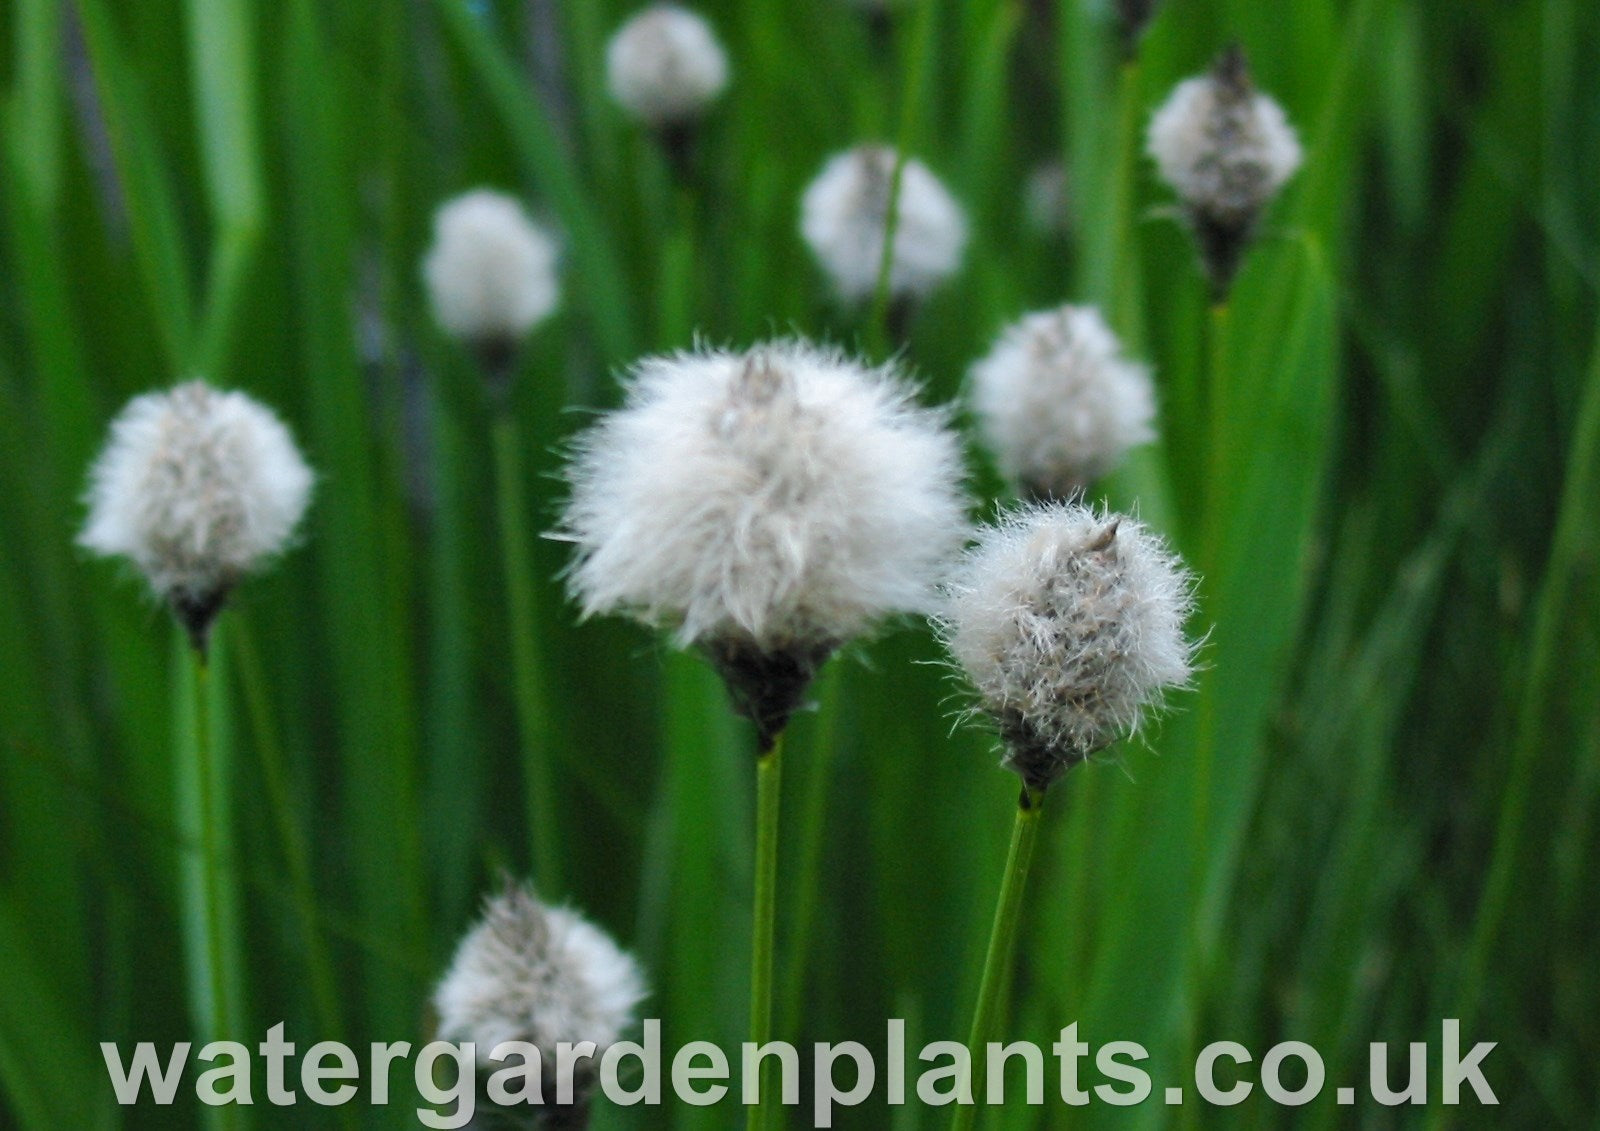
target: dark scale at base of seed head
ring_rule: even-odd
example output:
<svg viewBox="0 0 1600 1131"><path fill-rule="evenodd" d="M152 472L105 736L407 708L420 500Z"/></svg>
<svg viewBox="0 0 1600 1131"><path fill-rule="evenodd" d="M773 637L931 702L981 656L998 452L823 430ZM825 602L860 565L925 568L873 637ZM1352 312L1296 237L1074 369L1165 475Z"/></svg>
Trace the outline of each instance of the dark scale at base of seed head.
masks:
<svg viewBox="0 0 1600 1131"><path fill-rule="evenodd" d="M795 645L766 652L747 642L725 642L706 645L706 652L726 685L736 713L750 720L756 728L760 752L764 754L771 750L793 714L804 704L806 693L816 673L834 650L833 644Z"/></svg>

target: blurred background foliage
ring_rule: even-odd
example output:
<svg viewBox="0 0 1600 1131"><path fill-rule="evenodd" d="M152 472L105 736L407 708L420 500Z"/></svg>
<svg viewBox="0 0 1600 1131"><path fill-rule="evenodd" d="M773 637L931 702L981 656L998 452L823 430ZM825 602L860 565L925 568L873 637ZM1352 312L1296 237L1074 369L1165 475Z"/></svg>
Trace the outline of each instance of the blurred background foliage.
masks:
<svg viewBox="0 0 1600 1131"><path fill-rule="evenodd" d="M861 345L864 321L835 307L795 232L799 193L830 152L864 139L905 140L970 208L974 236L963 274L924 308L904 350L934 400L957 396L966 366L1010 317L1067 300L1098 302L1159 377L1165 438L1105 488L1172 534L1201 571L1207 672L1150 741L1071 775L1051 797L1008 1032L1044 1043L1072 1019L1089 1042L1136 1039L1152 1050L1157 1096L1140 1108L1080 1112L1085 1124L1412 1125L1425 1113L1335 1107L1333 1086L1364 1080L1367 1041L1435 1040L1444 1015L1499 1046L1489 1064L1503 1107L1466 1125L1586 1126L1600 1100L1597 851L1600 847L1600 377L1595 294L1600 269L1600 9L1582 0L1168 0L1132 66L1121 64L1109 3L922 0L880 41L843 0L705 0L735 67L685 186L603 94L603 39L632 6L614 1L0 0L0 1122L27 1128L183 1127L201 1119L190 1092L175 1109L116 1109L96 1044L186 1037L175 834L171 628L126 576L73 550L84 470L112 413L132 394L199 372L280 408L322 476L303 546L240 592L219 642L235 804L231 869L242 891L246 1041L283 1019L293 1041L422 1039L427 988L497 873L529 869L483 399L469 365L428 323L416 270L436 204L480 183L516 191L564 236L566 301L526 355L516 395L538 528L554 520L561 441L617 396L616 372L640 352L795 331ZM835 662L791 746L779 934L780 1036L881 1045L885 1017L907 1018L911 1043L964 1036L1015 789L982 733L951 730L950 689L924 628L906 625ZM540 543L537 588L558 759L564 893L642 954L668 1041L741 1039L745 1001L752 742L703 665L620 623L576 624L559 586L562 546ZM1235 293L1227 352L1207 379L1205 295L1187 242L1139 150L1144 120L1168 89L1235 39L1302 131L1309 161L1273 212ZM1311 1041L1328 1061L1329 1087L1309 1108L1165 1109L1158 1100L1200 1043ZM1022 220L1025 176L1053 157L1070 170L1070 233L1041 236ZM410 1100L382 1112L254 1109L260 1125L409 1125ZM602 1109L603 1127L729 1126L733 1112ZM938 1126L942 1113L869 1106L840 1114L840 1126ZM1060 1109L1012 1107L989 1118L995 1128L1061 1127ZM1002 487L975 450L976 487L991 500Z"/></svg>

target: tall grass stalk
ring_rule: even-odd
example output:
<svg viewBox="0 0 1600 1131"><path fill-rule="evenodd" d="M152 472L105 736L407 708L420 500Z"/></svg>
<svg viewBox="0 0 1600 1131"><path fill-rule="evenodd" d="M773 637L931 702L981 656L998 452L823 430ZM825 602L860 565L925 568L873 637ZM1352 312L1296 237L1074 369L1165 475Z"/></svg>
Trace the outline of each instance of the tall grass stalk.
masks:
<svg viewBox="0 0 1600 1131"><path fill-rule="evenodd" d="M178 784L178 828L181 840L182 916L188 952L186 966L193 1023L206 1042L243 1039L245 1033L241 995L243 954L238 933L239 900L232 848L231 797L231 750L215 705L223 692L208 654L190 645L186 633L179 631L176 768ZM210 1125L234 1131L250 1125L244 1108L232 1103L207 1109Z"/></svg>
<svg viewBox="0 0 1600 1131"><path fill-rule="evenodd" d="M805 769L805 793L800 818L800 832L794 897L791 902L792 920L788 943L788 961L782 989L782 1011L779 1015L784 1040L793 1040L801 1020L806 968L810 959L821 884L829 792L839 741L838 721L843 690L839 664L829 665L821 678L818 710L812 729Z"/></svg>
<svg viewBox="0 0 1600 1131"><path fill-rule="evenodd" d="M562 895L561 837L555 801L555 774L551 756L551 732L541 643L543 639L533 587L535 578L528 533L523 460L517 422L510 410L502 407L492 424L498 523L507 600L515 703L534 876L544 899L559 899Z"/></svg>
<svg viewBox="0 0 1600 1131"><path fill-rule="evenodd" d="M343 1040L346 1032L334 968L316 892L311 853L305 829L300 825L290 793L281 738L272 713L261 657L247 622L240 616L231 620L229 635L236 670L244 699L269 808L288 870L296 912L299 917L308 981L319 1030L333 1040ZM344 1125L354 1126L353 1113L341 1108Z"/></svg>
<svg viewBox="0 0 1600 1131"><path fill-rule="evenodd" d="M1600 513L1596 490L1600 485L1600 338L1599 334L1569 451L1564 488L1543 581L1535 605L1511 751L1509 773L1497 813L1493 850L1452 1009L1448 1015L1459 1019L1464 1029L1471 1026L1481 1009L1485 980L1505 919L1523 838L1529 800L1559 663L1563 627L1580 575L1595 576L1596 520ZM1442 1126L1441 1109L1431 1114L1429 1127Z"/></svg>
<svg viewBox="0 0 1600 1131"><path fill-rule="evenodd" d="M892 340L907 333L908 311L895 312L891 286L895 236L899 226L900 198L905 166L918 136L922 98L922 79L932 50L938 5L924 2L920 4L902 78L903 85L897 134L896 159L890 179L884 225L883 246L868 329L869 348L874 358L881 358L905 342Z"/></svg>
<svg viewBox="0 0 1600 1131"><path fill-rule="evenodd" d="M1117 249L1112 268L1112 292L1109 298L1113 322L1126 347L1136 355L1144 350L1145 326L1138 219L1136 212L1138 202L1141 112L1143 108L1141 64L1136 57L1123 62L1118 72L1117 99L1117 123L1111 193Z"/></svg>
<svg viewBox="0 0 1600 1131"><path fill-rule="evenodd" d="M751 989L749 1039L758 1049L771 1039L780 811L784 733L778 733L770 748L757 758L756 807L756 833L754 855L754 887L750 979ZM761 1131L774 1125L772 1114L774 1107L768 1090L770 1058L764 1058L760 1064L759 1103L747 1111L748 1131Z"/></svg>
<svg viewBox="0 0 1600 1131"><path fill-rule="evenodd" d="M999 1018L999 1007L1012 968L1016 937L1045 794L1025 786L1020 793L967 1046L974 1104L956 1104L951 1122L951 1131L969 1131L975 1125L977 1108L986 1097L986 1049Z"/></svg>

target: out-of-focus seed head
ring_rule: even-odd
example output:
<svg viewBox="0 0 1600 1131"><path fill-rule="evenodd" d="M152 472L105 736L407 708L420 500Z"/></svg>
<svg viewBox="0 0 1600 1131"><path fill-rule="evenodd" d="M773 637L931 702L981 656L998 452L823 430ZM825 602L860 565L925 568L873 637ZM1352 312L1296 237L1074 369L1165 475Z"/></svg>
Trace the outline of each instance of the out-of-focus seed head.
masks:
<svg viewBox="0 0 1600 1131"><path fill-rule="evenodd" d="M1024 187L1024 214L1031 229L1043 236L1064 236L1071 230L1070 201L1070 179L1064 164L1056 159L1039 165L1030 172Z"/></svg>
<svg viewBox="0 0 1600 1131"><path fill-rule="evenodd" d="M1259 217L1302 163L1302 148L1280 105L1255 89L1243 51L1235 46L1222 54L1209 74L1182 81L1153 117L1146 145L1162 176L1178 196L1196 240L1216 298L1224 298L1254 233Z"/></svg>
<svg viewBox="0 0 1600 1131"><path fill-rule="evenodd" d="M612 97L627 113L652 128L672 127L693 121L726 89L729 77L728 59L710 24L695 12L673 4L655 4L634 15L615 32L607 48L607 80Z"/></svg>
<svg viewBox="0 0 1600 1131"><path fill-rule="evenodd" d="M807 189L802 199L801 234L842 299L848 302L863 302L876 293L882 263L896 151L883 146L861 146L831 157ZM968 240L964 211L930 170L917 159L907 158L902 169L895 231L889 265L889 291L894 297L919 299L957 271Z"/></svg>
<svg viewBox="0 0 1600 1131"><path fill-rule="evenodd" d="M1044 790L1070 766L1137 730L1145 715L1159 706L1167 689L1185 685L1191 675L1193 647L1183 634L1191 606L1192 577L1157 535L1132 518L1099 512L1080 505L1051 503L1022 507L983 531L950 585L938 627L952 658L977 690L982 709L995 721L1006 747L1005 762L1031 790Z"/></svg>
<svg viewBox="0 0 1600 1131"><path fill-rule="evenodd" d="M568 473L573 488L560 534L577 547L568 583L586 615L618 611L674 630L679 645L702 647L717 664L741 708L768 741L797 704L813 670L830 652L892 614L930 609L945 566L964 543L966 528L960 447L944 412L918 406L914 389L892 366L872 370L833 350L782 340L739 353L710 349L644 359L635 366L625 403L581 437Z"/></svg>
<svg viewBox="0 0 1600 1131"><path fill-rule="evenodd" d="M486 1064L497 1046L507 1041L525 1042L539 1048L542 1065L553 1067L559 1042L593 1041L600 1052L617 1041L633 1023L635 1009L647 994L644 979L633 959L600 929L569 908L543 904L529 886L515 886L486 900L481 918L460 941L448 970L433 994L438 1040L474 1043L480 1064Z"/></svg>
<svg viewBox="0 0 1600 1131"><path fill-rule="evenodd" d="M1069 499L1114 467L1131 447L1153 440L1154 391L1147 368L1124 357L1120 345L1096 308L1072 305L1027 315L1005 329L989 353L970 370L971 397L985 437L1002 471L1034 499Z"/></svg>
<svg viewBox="0 0 1600 1131"><path fill-rule="evenodd" d="M434 239L423 263L423 276L434 317L441 328L473 349L491 372L503 372L526 334L555 310L560 295L557 274L558 249L554 238L529 218L514 197L481 188L455 197L440 207L434 217Z"/></svg>
<svg viewBox="0 0 1600 1131"><path fill-rule="evenodd" d="M171 607L202 652L212 622L235 584L287 547L308 505L314 479L287 429L271 411L242 393L218 391L197 380L134 398L112 423L108 442L90 471L87 519L78 543L95 554L128 558L145 577L154 593Z"/></svg>

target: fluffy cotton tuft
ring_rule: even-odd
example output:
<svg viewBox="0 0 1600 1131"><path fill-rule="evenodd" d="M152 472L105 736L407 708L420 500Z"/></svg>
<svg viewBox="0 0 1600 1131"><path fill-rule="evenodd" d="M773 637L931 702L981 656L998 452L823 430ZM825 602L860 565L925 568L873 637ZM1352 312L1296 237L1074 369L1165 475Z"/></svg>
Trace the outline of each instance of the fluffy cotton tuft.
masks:
<svg viewBox="0 0 1600 1131"><path fill-rule="evenodd" d="M913 388L890 367L871 371L841 354L799 341L781 341L740 354L714 349L648 358L635 366L624 407L608 415L582 439L569 472L573 486L563 531L578 549L569 584L586 614L620 611L675 630L681 645L746 644L759 654L800 653L854 639L887 614L928 609L944 564L959 550L966 532L960 448L943 412L918 406Z"/></svg>
<svg viewBox="0 0 1600 1131"><path fill-rule="evenodd" d="M1234 47L1220 57L1210 73L1181 82L1151 120L1146 145L1164 180L1172 187L1188 215L1213 281L1226 288L1258 217L1300 165L1304 156L1297 135L1274 99L1255 90L1243 52Z"/></svg>
<svg viewBox="0 0 1600 1131"><path fill-rule="evenodd" d="M727 58L710 25L696 13L675 5L659 4L645 9L625 22L612 38L607 49L608 86L615 101L634 117L655 128L681 124L698 117L727 87L729 72Z"/></svg>
<svg viewBox="0 0 1600 1131"><path fill-rule="evenodd" d="M893 173L897 158L895 150L880 146L861 146L833 156L806 190L802 202L801 234L842 298L849 303L863 301L876 293L882 260ZM907 159L903 168L889 276L890 292L897 297L922 297L958 270L968 238L964 211L930 170L917 159Z"/></svg>
<svg viewBox="0 0 1600 1131"><path fill-rule="evenodd" d="M559 298L557 242L529 218L514 197L481 188L458 196L441 206L434 217L434 241L424 261L423 274L434 318L447 333L477 348L504 350L512 347L555 309Z"/></svg>
<svg viewBox="0 0 1600 1131"><path fill-rule="evenodd" d="M231 586L287 546L308 504L314 478L287 429L271 411L242 393L217 391L199 380L134 398L112 423L108 443L92 467L87 495L88 517L78 542L97 555L128 557L145 577L156 594L179 610L207 607L207 622Z"/></svg>
<svg viewBox="0 0 1600 1131"><path fill-rule="evenodd" d="M1051 311L1028 314L1004 330L988 354L971 368L971 397L985 437L1004 473L1035 497L1067 498L1113 468L1131 447L1153 440L1154 392L1147 368L1123 357L1119 343L1096 308L1070 305Z"/></svg>
<svg viewBox="0 0 1600 1131"><path fill-rule="evenodd" d="M1006 762L1031 789L1044 789L1065 769L1137 729L1146 712L1159 705L1167 688L1185 685L1191 675L1193 648L1182 631L1192 606L1192 577L1158 537L1132 518L1099 512L1080 505L1051 503L1021 508L985 530L947 590L947 602L939 619L940 633L953 658L977 690L984 709L995 719L1007 746Z"/></svg>
<svg viewBox="0 0 1600 1131"><path fill-rule="evenodd" d="M617 1042L634 1021L634 1010L648 991L635 961L605 933L572 910L543 904L529 887L514 887L487 900L480 920L460 941L449 969L435 990L433 1002L438 1019L438 1040L475 1043L479 1063L485 1063L496 1046L507 1041L523 1041L539 1048L543 1064L553 1064L558 1042L593 1041L600 1051Z"/></svg>

